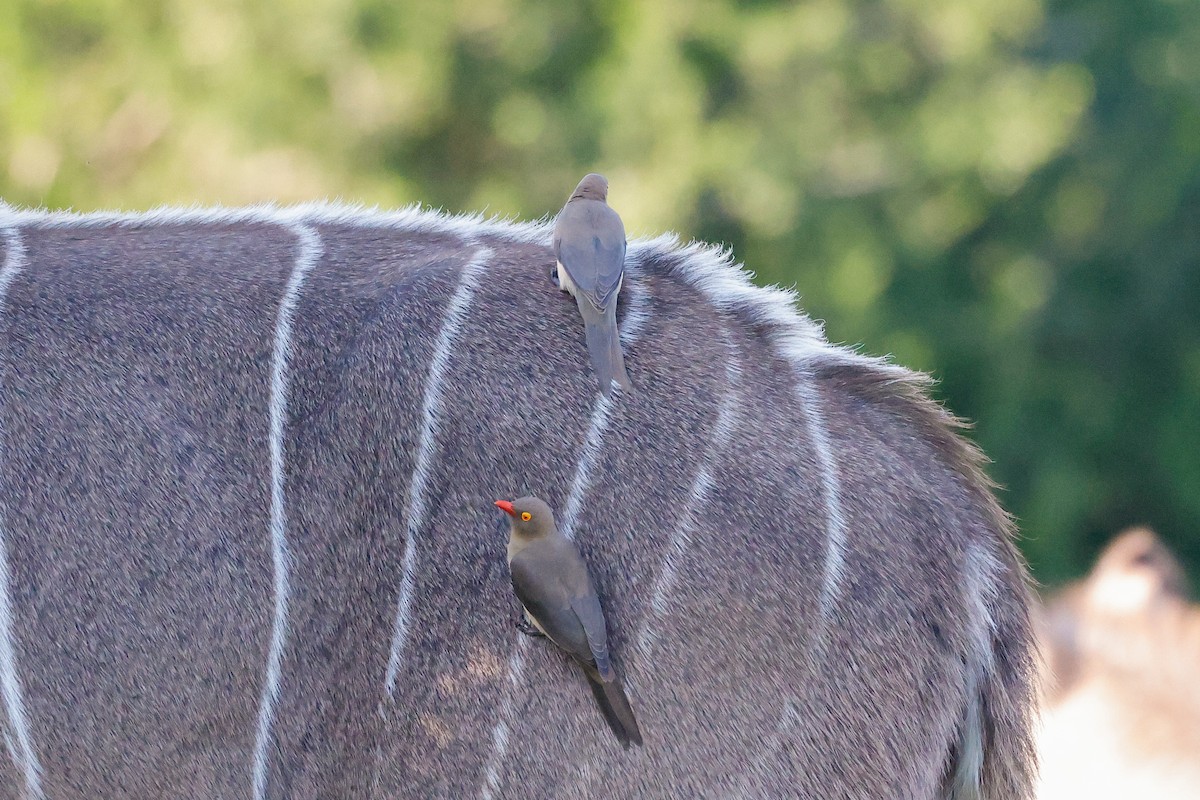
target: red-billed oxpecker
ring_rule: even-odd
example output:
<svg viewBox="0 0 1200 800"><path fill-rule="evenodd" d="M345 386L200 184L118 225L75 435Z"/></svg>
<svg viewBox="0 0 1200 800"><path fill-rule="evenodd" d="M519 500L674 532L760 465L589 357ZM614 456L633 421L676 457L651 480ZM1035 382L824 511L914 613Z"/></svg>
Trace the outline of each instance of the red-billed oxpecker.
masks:
<svg viewBox="0 0 1200 800"><path fill-rule="evenodd" d="M525 497L514 501L497 500L494 504L512 518L507 553L513 588L527 618L517 625L525 634L547 638L576 661L587 677L596 701L607 723L625 748L633 744L642 745L643 740L628 699L612 665L608 651L605 619L585 563L575 545L558 531L550 507L538 497Z"/></svg>

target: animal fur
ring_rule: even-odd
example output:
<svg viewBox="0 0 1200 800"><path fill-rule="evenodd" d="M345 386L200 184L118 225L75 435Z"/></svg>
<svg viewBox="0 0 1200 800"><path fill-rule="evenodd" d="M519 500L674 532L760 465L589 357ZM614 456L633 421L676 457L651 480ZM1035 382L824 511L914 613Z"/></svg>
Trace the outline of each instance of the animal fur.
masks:
<svg viewBox="0 0 1200 800"><path fill-rule="evenodd" d="M388 213L332 206L79 215L0 208L0 693L9 759L0 761L0 798L810 797L1023 800L1031 792L1030 713L1033 686L1025 572L974 449L956 434L956 421L925 396L925 377L830 344L785 291L756 288L724 252L667 237L631 243L618 320L636 397L599 397L573 303L550 283L550 229L413 210ZM630 756L602 730L569 662L517 635L493 498L531 493L547 498L589 562L609 619L612 652L629 684L648 746Z"/></svg>

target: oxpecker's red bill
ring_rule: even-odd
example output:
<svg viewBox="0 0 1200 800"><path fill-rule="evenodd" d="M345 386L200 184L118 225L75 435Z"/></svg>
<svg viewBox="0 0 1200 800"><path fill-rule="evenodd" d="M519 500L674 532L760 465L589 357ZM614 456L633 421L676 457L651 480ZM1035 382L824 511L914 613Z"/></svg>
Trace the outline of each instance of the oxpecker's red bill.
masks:
<svg viewBox="0 0 1200 800"><path fill-rule="evenodd" d="M499 508L509 515L515 517L516 515L513 505L510 501L498 500L494 504Z"/></svg>

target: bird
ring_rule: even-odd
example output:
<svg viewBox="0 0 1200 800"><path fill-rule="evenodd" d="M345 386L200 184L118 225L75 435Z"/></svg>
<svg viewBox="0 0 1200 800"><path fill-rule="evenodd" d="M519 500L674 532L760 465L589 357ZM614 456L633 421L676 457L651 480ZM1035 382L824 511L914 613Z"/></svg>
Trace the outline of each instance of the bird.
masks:
<svg viewBox="0 0 1200 800"><path fill-rule="evenodd" d="M583 319L589 355L603 394L611 397L613 380L626 392L632 391L632 383L625 368L616 319L617 297L622 287L626 249L625 230L620 216L607 205L608 181L601 175L592 172L582 179L556 218L553 237L553 249L556 260L556 274L559 288L574 297Z"/></svg>
<svg viewBox="0 0 1200 800"><path fill-rule="evenodd" d="M576 546L558 531L550 505L539 498L531 496L511 501L497 500L494 504L511 517L507 556L513 590L524 611L524 617L517 628L531 636L543 636L569 655L582 669L605 721L626 750L631 744L643 746L643 739L631 706L608 650L606 622L597 594L585 563Z"/></svg>

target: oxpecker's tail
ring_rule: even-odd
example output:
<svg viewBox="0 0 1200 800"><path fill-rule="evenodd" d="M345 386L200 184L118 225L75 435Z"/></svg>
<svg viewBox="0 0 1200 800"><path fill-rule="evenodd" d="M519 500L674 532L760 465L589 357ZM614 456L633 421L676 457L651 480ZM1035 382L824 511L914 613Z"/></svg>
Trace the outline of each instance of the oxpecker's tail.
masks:
<svg viewBox="0 0 1200 800"><path fill-rule="evenodd" d="M588 674L588 680L597 704L607 723L624 748L628 749L631 743L639 746L643 744L642 736L628 699L619 678L607 683L600 681L597 676Z"/></svg>
<svg viewBox="0 0 1200 800"><path fill-rule="evenodd" d="M582 293L576 298L584 322L586 341L591 361L602 391L606 396L612 393L611 383L614 379L625 392L632 390L632 384L625 368L616 319L616 304L615 299L603 310L597 309Z"/></svg>

